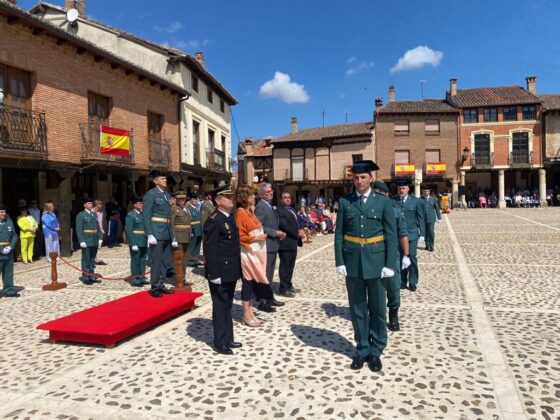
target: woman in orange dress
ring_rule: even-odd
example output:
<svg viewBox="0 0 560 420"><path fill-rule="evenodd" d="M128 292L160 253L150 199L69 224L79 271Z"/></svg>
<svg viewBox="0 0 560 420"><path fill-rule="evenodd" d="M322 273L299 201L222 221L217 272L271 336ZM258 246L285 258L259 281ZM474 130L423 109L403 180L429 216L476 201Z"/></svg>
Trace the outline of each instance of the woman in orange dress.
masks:
<svg viewBox="0 0 560 420"><path fill-rule="evenodd" d="M241 246L242 288L241 295L243 310L242 324L252 327L259 327L263 323L257 319L252 310L252 301L255 297L254 288L255 282L268 284L266 273L266 240L267 236L264 232L261 224L254 211L256 201L255 196L255 190L248 185L242 185L237 190L236 196L238 209L235 214L235 219L238 229Z"/></svg>

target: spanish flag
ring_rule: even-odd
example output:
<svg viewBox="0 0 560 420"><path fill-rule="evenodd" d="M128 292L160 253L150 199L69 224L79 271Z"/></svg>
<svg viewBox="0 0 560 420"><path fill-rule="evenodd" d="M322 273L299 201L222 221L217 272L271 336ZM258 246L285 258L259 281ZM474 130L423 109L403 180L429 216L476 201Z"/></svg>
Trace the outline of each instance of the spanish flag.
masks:
<svg viewBox="0 0 560 420"><path fill-rule="evenodd" d="M122 156L130 156L130 131L104 126L102 124L100 132L100 154L106 154Z"/></svg>

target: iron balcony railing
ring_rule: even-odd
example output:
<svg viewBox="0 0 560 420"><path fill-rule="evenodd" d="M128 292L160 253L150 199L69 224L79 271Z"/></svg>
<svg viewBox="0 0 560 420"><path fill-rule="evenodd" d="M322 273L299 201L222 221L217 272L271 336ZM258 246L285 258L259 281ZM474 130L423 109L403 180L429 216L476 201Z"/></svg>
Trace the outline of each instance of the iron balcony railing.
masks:
<svg viewBox="0 0 560 420"><path fill-rule="evenodd" d="M85 162L99 162L112 165L134 165L134 138L133 131L130 129L130 149L129 156L123 156L100 153L100 126L94 124L88 123L86 124L80 124L81 140L81 160Z"/></svg>
<svg viewBox="0 0 560 420"><path fill-rule="evenodd" d="M479 151L479 152L475 151L472 156L472 159L471 166L481 167L482 166L490 166L494 165L494 153L486 152Z"/></svg>
<svg viewBox="0 0 560 420"><path fill-rule="evenodd" d="M155 168L169 168L172 162L170 141L156 138L149 138L149 163L150 167Z"/></svg>
<svg viewBox="0 0 560 420"><path fill-rule="evenodd" d="M207 168L214 170L222 170L222 171L226 170L225 163L225 154L223 151L212 149L207 152Z"/></svg>
<svg viewBox="0 0 560 420"><path fill-rule="evenodd" d="M0 104L0 152L28 153L47 156L47 127L44 112L38 112L20 108Z"/></svg>
<svg viewBox="0 0 560 420"><path fill-rule="evenodd" d="M533 159L533 151L529 152L528 150L516 150L518 151L513 151L510 153L509 160L509 164L512 165L529 165L532 163Z"/></svg>

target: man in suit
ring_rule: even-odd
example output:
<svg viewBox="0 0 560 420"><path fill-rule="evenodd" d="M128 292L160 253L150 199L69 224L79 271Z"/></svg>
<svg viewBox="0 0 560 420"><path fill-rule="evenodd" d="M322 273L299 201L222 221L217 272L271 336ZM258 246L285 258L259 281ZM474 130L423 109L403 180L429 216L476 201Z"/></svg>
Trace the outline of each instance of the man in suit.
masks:
<svg viewBox="0 0 560 420"><path fill-rule="evenodd" d="M191 226L192 236L188 248L189 260L188 265L192 267L197 267L200 263L198 262L202 240L202 236L201 213L198 204L198 195L195 193L189 193L188 196L189 200L189 204L187 205L187 209L190 213L191 217Z"/></svg>
<svg viewBox="0 0 560 420"><path fill-rule="evenodd" d="M431 195L431 190L429 186L424 186L422 189L422 194L421 200L425 224L425 241L426 251L434 252L435 234L434 226L437 220L438 223L442 221L439 200L435 197Z"/></svg>
<svg viewBox="0 0 560 420"><path fill-rule="evenodd" d="M272 284L280 241L286 237L286 233L279 229L279 223L278 216L275 209L272 204L273 192L271 184L262 182L258 187L258 192L260 199L255 208L255 213L262 225L264 233L267 234L266 246L267 248L267 263L266 272L269 283L267 286L258 282L255 288L255 293L260 301L257 309L267 312L274 312L274 306L283 306L285 303L277 301L274 297L272 289Z"/></svg>
<svg viewBox="0 0 560 420"><path fill-rule="evenodd" d="M182 251L182 262L183 270L182 274L183 284L185 281L185 277L188 260L188 249L192 234L191 229L191 213L184 208L187 196L185 192L181 191L176 193L176 203L171 209L171 217L170 221L173 232L173 235L177 244L177 248Z"/></svg>
<svg viewBox="0 0 560 420"><path fill-rule="evenodd" d="M277 210L280 230L286 233L286 237L280 241L279 248L279 260L280 258L279 273L280 281L279 294L284 297L293 298L300 290L293 287L292 280L293 273L297 256L297 247L302 245L303 230L300 229L297 216L295 212L292 208L292 199L290 193L284 191L281 195L281 203Z"/></svg>
<svg viewBox="0 0 560 420"><path fill-rule="evenodd" d="M397 259L397 237L394 213L390 199L373 191L370 185L373 180L371 172L380 168L372 161L367 160L354 162L352 169L355 191L340 198L336 224L334 248L337 274L345 276L352 322L356 344L356 354L350 366L353 370L360 370L366 361L370 370L376 372L382 370L381 355L387 343L386 306L388 280L395 275Z"/></svg>
<svg viewBox="0 0 560 420"><path fill-rule="evenodd" d="M409 195L409 184L408 180L400 180L398 187L398 196L394 200L397 205L400 209L405 221L406 228L408 233L409 249L409 256L411 264L408 268L401 271L401 289L408 289L416 292L419 279L419 275L417 259L417 248L418 242L423 242L425 235L425 227L424 216L421 200L413 196ZM401 262L404 255L401 253Z"/></svg>
<svg viewBox="0 0 560 420"><path fill-rule="evenodd" d="M130 280L130 285L136 287L141 287L148 284L144 275L146 268L148 249L144 221L142 214L143 206L143 202L141 197L134 197L132 200L133 209L126 215L125 228L129 247L131 276L136 276Z"/></svg>
<svg viewBox="0 0 560 420"><path fill-rule="evenodd" d="M161 276L164 256L166 255L173 239L170 223L171 195L166 191L167 187L167 179L166 174L157 170L151 172L154 187L145 194L143 198L143 215L145 230L147 237L151 262L151 286L150 295L155 298L161 298L163 294L173 294L173 290L166 289L164 285L164 280Z"/></svg>
<svg viewBox="0 0 560 420"><path fill-rule="evenodd" d="M9 218L7 214L6 208L4 205L0 205L0 274L2 277L3 286L1 295L5 297L19 297L20 295L14 285L13 271L14 261L14 251L16 247L18 238L13 222Z"/></svg>
<svg viewBox="0 0 560 420"><path fill-rule="evenodd" d="M102 282L97 278L93 277L97 252L103 241L99 236L99 227L97 217L92 210L93 206L93 200L86 197L83 201L84 210L77 215L75 224L76 228L76 234L82 250L81 268L84 273L79 277L83 284L88 285Z"/></svg>
<svg viewBox="0 0 560 420"><path fill-rule="evenodd" d="M240 348L242 344L234 341L232 314L231 313L236 283L241 277L241 261L239 236L234 217L230 214L234 207L233 200L233 192L225 186L214 190L216 206L214 213L208 217L203 227L204 235L205 276L208 281L212 301L213 341L213 348L217 353L225 355L233 355L232 348Z"/></svg>

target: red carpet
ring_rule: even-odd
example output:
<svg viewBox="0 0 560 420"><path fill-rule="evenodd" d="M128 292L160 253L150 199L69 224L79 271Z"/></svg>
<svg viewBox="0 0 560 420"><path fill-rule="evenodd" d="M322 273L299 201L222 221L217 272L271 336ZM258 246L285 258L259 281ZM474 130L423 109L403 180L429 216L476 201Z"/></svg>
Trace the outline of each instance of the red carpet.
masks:
<svg viewBox="0 0 560 420"><path fill-rule="evenodd" d="M54 340L99 344L112 348L117 342L181 313L193 309L196 299L204 294L197 292L182 292L157 298L151 297L147 291L143 291L87 309L40 325L36 329L46 330L50 332L49 339Z"/></svg>

